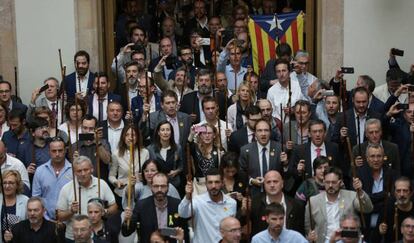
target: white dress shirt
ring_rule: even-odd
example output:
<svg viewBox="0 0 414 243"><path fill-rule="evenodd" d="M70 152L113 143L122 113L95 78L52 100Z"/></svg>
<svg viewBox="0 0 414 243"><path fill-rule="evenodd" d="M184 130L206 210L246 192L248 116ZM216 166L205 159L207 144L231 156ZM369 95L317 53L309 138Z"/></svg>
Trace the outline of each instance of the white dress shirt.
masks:
<svg viewBox="0 0 414 243"><path fill-rule="evenodd" d="M124 127L124 123L122 119L120 125L120 126L116 128L112 127L108 121L108 143L109 143L111 148L111 152L114 153L118 148L118 144L120 140L122 131Z"/></svg>
<svg viewBox="0 0 414 243"><path fill-rule="evenodd" d="M364 142L365 135L364 134L365 130L365 126L367 114L366 112L363 116L359 116L359 120L360 134L358 134L358 115L355 111L354 116L355 114L355 125L357 136L359 135L359 142L362 143Z"/></svg>
<svg viewBox="0 0 414 243"><path fill-rule="evenodd" d="M335 202L330 202L326 196L325 195L326 200L326 204L327 222L327 228L326 239L328 243L332 234L335 230L339 228L340 224L340 214L339 209L340 205L340 198L338 194L338 197Z"/></svg>
<svg viewBox="0 0 414 243"><path fill-rule="evenodd" d="M93 116L98 119L99 119L99 105L98 98L97 94L94 94L93 97L92 106L93 104ZM103 108L101 112L102 112L102 121L105 120L107 120L107 111L106 107L108 106L108 94L105 94L107 95L103 98L101 98L101 103L102 101Z"/></svg>
<svg viewBox="0 0 414 243"><path fill-rule="evenodd" d="M79 77L77 72L75 72L76 78L76 92L81 92L86 94L88 91L88 81L90 73L91 72L87 71L86 75L82 78ZM81 90L79 90L79 81L80 83Z"/></svg>
<svg viewBox="0 0 414 243"><path fill-rule="evenodd" d="M284 87L278 82L277 82L268 90L267 99L271 102L273 110L273 112L272 117L280 119L280 103L284 109L287 105L289 97L289 91L288 87ZM291 98L291 102L290 106L292 107L298 100L303 99L303 96L298 82L293 80L291 80L291 91L292 93ZM288 122L288 116L285 121Z"/></svg>

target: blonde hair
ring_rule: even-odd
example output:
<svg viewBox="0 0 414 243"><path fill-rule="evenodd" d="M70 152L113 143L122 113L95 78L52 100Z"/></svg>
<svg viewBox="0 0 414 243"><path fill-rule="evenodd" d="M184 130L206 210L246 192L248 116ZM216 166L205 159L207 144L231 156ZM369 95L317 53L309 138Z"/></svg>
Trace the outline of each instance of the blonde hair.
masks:
<svg viewBox="0 0 414 243"><path fill-rule="evenodd" d="M207 124L200 125L207 128L208 127L212 129L215 137L213 141L213 142L212 146L218 148L220 147L220 139L218 131L218 129L214 126L210 124L206 123ZM207 150L208 145L204 143L202 139L199 136L198 142L198 146L200 151L203 156L203 157L207 157L209 154L209 152ZM219 120L218 122L220 122Z"/></svg>
<svg viewBox="0 0 414 243"><path fill-rule="evenodd" d="M240 95L239 97L242 88L245 87L247 88L249 92L250 100L248 102L249 104L253 104L254 102L254 92L249 82L247 81L245 81L241 83L237 89L236 93L237 94L233 96L233 101L236 102L239 100L240 100Z"/></svg>
<svg viewBox="0 0 414 243"><path fill-rule="evenodd" d="M23 193L24 189L24 183L22 181L20 173L16 170L10 170L3 172L3 180L9 176L14 176L16 179L16 194L20 194ZM2 184L1 186L3 186Z"/></svg>

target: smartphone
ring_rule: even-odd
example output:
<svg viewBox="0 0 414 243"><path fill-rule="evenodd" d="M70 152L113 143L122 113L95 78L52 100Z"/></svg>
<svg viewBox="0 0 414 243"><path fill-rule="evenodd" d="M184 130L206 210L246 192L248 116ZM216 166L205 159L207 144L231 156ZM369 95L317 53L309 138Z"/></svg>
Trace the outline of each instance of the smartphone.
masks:
<svg viewBox="0 0 414 243"><path fill-rule="evenodd" d="M228 194L230 195L229 196L235 199L237 198L237 192L232 192Z"/></svg>
<svg viewBox="0 0 414 243"><path fill-rule="evenodd" d="M79 141L91 141L95 139L94 136L94 134L92 133L80 133L79 136Z"/></svg>
<svg viewBox="0 0 414 243"><path fill-rule="evenodd" d="M408 91L411 92L413 92L414 90L414 85L409 85L408 87Z"/></svg>
<svg viewBox="0 0 414 243"><path fill-rule="evenodd" d="M175 63L174 64L174 59L171 55L169 56L165 59L166 68L169 69L174 69Z"/></svg>
<svg viewBox="0 0 414 243"><path fill-rule="evenodd" d="M333 96L334 95L334 91L332 90L324 90L326 91L322 92L322 95L325 96Z"/></svg>
<svg viewBox="0 0 414 243"><path fill-rule="evenodd" d="M207 128L204 126L196 126L195 128L195 132L198 133L202 133L207 132Z"/></svg>
<svg viewBox="0 0 414 243"><path fill-rule="evenodd" d="M404 56L404 51L399 49L394 48L393 47L391 51L392 55L399 56Z"/></svg>
<svg viewBox="0 0 414 243"><path fill-rule="evenodd" d="M201 45L208 46L210 45L210 38L201 38Z"/></svg>
<svg viewBox="0 0 414 243"><path fill-rule="evenodd" d="M231 29L225 29L222 33L222 46L225 47L229 41L233 39L234 37L234 31Z"/></svg>
<svg viewBox="0 0 414 243"><path fill-rule="evenodd" d="M354 230L342 230L341 233L341 237L346 238L358 238L359 236L359 232Z"/></svg>
<svg viewBox="0 0 414 243"><path fill-rule="evenodd" d="M49 87L49 86L47 83L46 85L42 86L39 91L39 93L41 93L48 89Z"/></svg>
<svg viewBox="0 0 414 243"><path fill-rule="evenodd" d="M354 68L352 67L341 67L341 72L344 74L353 74L354 72Z"/></svg>
<svg viewBox="0 0 414 243"><path fill-rule="evenodd" d="M168 228L161 228L160 231L161 235L166 236L174 236L178 233L177 232L175 228L166 227Z"/></svg>
<svg viewBox="0 0 414 243"><path fill-rule="evenodd" d="M400 109L405 110L409 109L409 104L399 104L395 107L400 110Z"/></svg>

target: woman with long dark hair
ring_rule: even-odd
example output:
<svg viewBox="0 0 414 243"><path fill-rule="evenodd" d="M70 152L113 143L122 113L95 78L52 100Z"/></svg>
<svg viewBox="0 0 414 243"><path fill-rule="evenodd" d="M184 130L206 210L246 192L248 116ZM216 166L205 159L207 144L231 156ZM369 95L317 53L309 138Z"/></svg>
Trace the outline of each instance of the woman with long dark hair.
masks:
<svg viewBox="0 0 414 243"><path fill-rule="evenodd" d="M147 147L149 154L150 159L155 160L159 163L160 167L160 171L168 175L170 183L174 185L177 189L180 184L180 174L183 169L183 156L182 151L179 144L176 144L174 140L174 131L171 123L167 121L163 121L158 124L155 130L153 138L153 142Z"/></svg>

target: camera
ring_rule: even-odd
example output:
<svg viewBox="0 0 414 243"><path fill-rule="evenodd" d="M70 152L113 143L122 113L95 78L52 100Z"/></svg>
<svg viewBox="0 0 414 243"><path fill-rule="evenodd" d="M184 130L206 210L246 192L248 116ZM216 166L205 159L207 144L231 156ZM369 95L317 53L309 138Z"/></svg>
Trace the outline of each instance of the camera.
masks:
<svg viewBox="0 0 414 243"><path fill-rule="evenodd" d="M174 59L171 55L169 56L165 59L165 64L167 69L175 69L175 61Z"/></svg>
<svg viewBox="0 0 414 243"><path fill-rule="evenodd" d="M400 110L403 109L401 110L405 110L409 109L409 104L399 104L395 107Z"/></svg>
<svg viewBox="0 0 414 243"><path fill-rule="evenodd" d="M352 67L341 67L341 72L344 74L353 74L354 72L354 68Z"/></svg>
<svg viewBox="0 0 414 243"><path fill-rule="evenodd" d="M334 91L332 90L326 90L322 92L322 96L333 96L334 95Z"/></svg>
<svg viewBox="0 0 414 243"><path fill-rule="evenodd" d="M399 56L404 56L404 51L399 49L393 48L391 50L392 55Z"/></svg>
<svg viewBox="0 0 414 243"><path fill-rule="evenodd" d="M145 53L145 47L141 44L136 43L136 45L135 43L132 47L131 45L131 50L134 51L140 51L144 53Z"/></svg>

